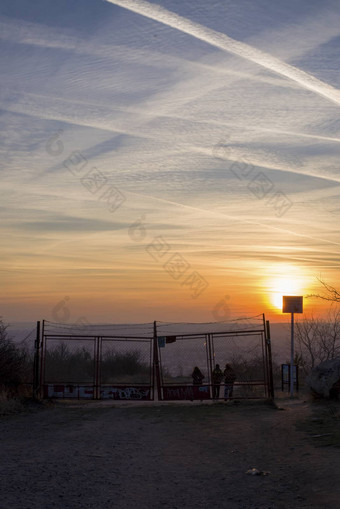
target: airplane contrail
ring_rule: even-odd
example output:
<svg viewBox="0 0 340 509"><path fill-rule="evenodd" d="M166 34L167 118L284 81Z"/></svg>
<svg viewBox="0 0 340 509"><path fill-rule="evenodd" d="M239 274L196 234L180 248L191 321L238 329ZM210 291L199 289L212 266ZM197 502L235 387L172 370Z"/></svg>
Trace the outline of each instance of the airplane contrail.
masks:
<svg viewBox="0 0 340 509"><path fill-rule="evenodd" d="M303 71L298 68L286 63L275 57L267 53L257 49L247 44L236 40L226 35L189 20L158 5L152 4L143 0L106 0L107 2L124 8L193 36L223 50L237 55L243 58L258 64L267 69L280 75L284 76L297 83L304 88L312 91L339 105L340 105L340 91L316 78L312 75Z"/></svg>

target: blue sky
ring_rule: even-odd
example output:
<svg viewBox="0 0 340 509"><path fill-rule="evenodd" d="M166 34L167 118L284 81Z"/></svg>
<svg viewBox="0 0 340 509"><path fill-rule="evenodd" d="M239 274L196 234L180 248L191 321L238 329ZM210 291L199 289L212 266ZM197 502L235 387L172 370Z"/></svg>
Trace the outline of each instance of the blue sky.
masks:
<svg viewBox="0 0 340 509"><path fill-rule="evenodd" d="M317 276L339 287L339 145L340 139L339 50L340 4L335 1L185 1L168 0L163 2L78 0L53 1L3 0L0 8L2 85L0 94L1 164L2 188L1 207L2 315L11 319L50 318L57 303L67 295L74 316L85 315L89 321L105 321L165 319L212 320L260 312L275 313L274 295L284 292L305 294L318 290ZM227 302L225 313L215 311L221 301Z"/></svg>

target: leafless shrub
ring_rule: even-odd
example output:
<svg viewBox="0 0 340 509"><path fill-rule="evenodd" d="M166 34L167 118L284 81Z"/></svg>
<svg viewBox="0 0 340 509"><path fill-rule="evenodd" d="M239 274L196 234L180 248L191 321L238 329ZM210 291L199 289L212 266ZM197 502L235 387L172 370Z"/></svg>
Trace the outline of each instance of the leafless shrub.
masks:
<svg viewBox="0 0 340 509"><path fill-rule="evenodd" d="M327 319L316 318L312 316L304 318L296 323L296 337L300 360L300 364L306 373L319 364L324 361L330 359L340 356L340 310L333 307L330 311Z"/></svg>
<svg viewBox="0 0 340 509"><path fill-rule="evenodd" d="M9 325L5 325L2 319L0 317L0 387L9 392L16 393L19 385L25 381L25 376L27 372L27 353L23 350L16 346L12 339L8 335L7 329Z"/></svg>

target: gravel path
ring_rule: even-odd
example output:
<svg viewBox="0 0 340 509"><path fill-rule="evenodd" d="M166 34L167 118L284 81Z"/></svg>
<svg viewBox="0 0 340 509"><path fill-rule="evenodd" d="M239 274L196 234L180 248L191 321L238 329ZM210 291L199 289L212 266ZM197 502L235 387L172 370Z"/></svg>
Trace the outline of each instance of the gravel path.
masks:
<svg viewBox="0 0 340 509"><path fill-rule="evenodd" d="M337 448L316 448L304 433L295 429L294 421L311 413L308 405L301 402L286 404L284 410L278 410L262 403L233 405L218 404L144 405L87 404L59 403L43 410L2 418L0 422L1 484L0 509L73 508L155 509L162 508L181 509L212 508L277 509L338 508L340 499L339 478L339 453ZM271 473L267 475L250 475L245 472L252 468Z"/></svg>

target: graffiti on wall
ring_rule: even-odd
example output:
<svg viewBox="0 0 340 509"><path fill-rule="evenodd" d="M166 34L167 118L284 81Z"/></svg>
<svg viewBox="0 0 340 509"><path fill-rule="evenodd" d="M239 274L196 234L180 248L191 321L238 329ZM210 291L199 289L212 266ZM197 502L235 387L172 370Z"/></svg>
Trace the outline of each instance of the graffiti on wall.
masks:
<svg viewBox="0 0 340 509"><path fill-rule="evenodd" d="M175 386L171 387L163 387L163 395L165 400L197 400L210 399L210 393L209 386Z"/></svg>
<svg viewBox="0 0 340 509"><path fill-rule="evenodd" d="M131 400L147 400L151 399L151 393L150 388L122 387L119 388L115 387L107 387L104 389L102 389L100 394L102 399L108 399Z"/></svg>
<svg viewBox="0 0 340 509"><path fill-rule="evenodd" d="M77 398L94 399L94 390L93 386L83 386L68 384L49 384L44 386L44 397L51 398L66 398L68 399Z"/></svg>
<svg viewBox="0 0 340 509"><path fill-rule="evenodd" d="M95 399L95 391L93 386L88 386L68 384L49 384L44 386L44 397L51 398L65 398L70 399L74 398L85 399ZM100 398L103 399L130 400L151 400L151 392L150 387L118 387L111 386L100 389Z"/></svg>

